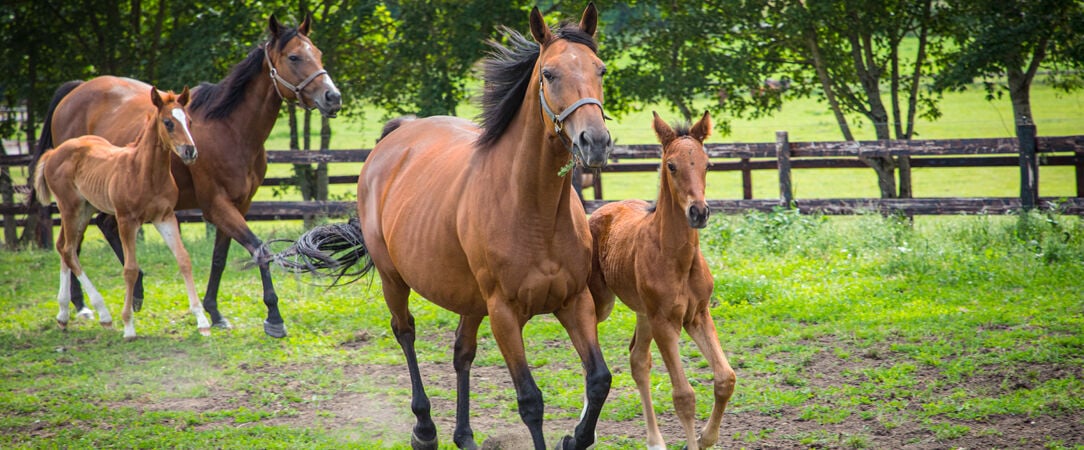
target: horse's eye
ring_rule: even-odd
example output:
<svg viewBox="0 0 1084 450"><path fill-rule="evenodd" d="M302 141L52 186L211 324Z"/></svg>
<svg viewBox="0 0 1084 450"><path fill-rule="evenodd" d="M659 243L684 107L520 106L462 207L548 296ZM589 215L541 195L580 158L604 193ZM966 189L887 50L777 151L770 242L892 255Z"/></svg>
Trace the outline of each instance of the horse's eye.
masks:
<svg viewBox="0 0 1084 450"><path fill-rule="evenodd" d="M604 67L600 69L599 75L601 76L605 76L607 72L607 69Z"/></svg>
<svg viewBox="0 0 1084 450"><path fill-rule="evenodd" d="M291 62L296 62L300 60L300 57L296 55L289 55L288 58Z"/></svg>
<svg viewBox="0 0 1084 450"><path fill-rule="evenodd" d="M163 122L167 130L167 131L172 132L174 128L174 124L172 120L170 119L164 119Z"/></svg>
<svg viewBox="0 0 1084 450"><path fill-rule="evenodd" d="M667 162L667 166L668 170L672 173L676 172L676 165L672 162Z"/></svg>
<svg viewBox="0 0 1084 450"><path fill-rule="evenodd" d="M554 75L548 70L543 70L542 72L542 76L548 81L552 82L554 78Z"/></svg>

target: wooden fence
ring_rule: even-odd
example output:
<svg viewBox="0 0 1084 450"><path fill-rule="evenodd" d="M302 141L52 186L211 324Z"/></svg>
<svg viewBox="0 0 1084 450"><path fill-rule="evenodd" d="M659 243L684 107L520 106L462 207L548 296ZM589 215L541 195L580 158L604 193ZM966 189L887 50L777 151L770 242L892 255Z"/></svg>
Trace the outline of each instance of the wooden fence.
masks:
<svg viewBox="0 0 1084 450"><path fill-rule="evenodd" d="M950 214L1003 214L1014 210L1055 205L1065 214L1084 215L1084 136L1035 137L1033 125L1020 129L1021 139L1011 138L937 140L834 142L790 142L785 132L778 132L774 143L724 144L708 144L706 148L712 160L711 171L740 171L742 179L742 200L708 200L713 212L738 213L751 210L768 211L780 207L794 207L803 213L850 214L870 212L912 215ZM929 198L795 199L790 182L792 170L819 168L868 168L861 158L868 156L909 157L911 168L975 167L1021 167L1021 195L1017 197ZM593 198L584 201L588 213L612 199L604 201L603 188L606 173L627 172L657 172L659 163L644 161L659 158L660 150L658 144L617 146L608 165L597 175ZM254 202L246 218L251 221L294 219L315 215L341 216L349 214L356 208L353 201L304 202L298 201ZM363 163L371 150L299 151L268 151L267 157L270 164ZM1038 193L1038 170L1039 166L1071 166L1075 168L1076 196L1067 198L1043 198ZM752 174L753 170L775 170L779 176L779 197L774 199L754 199L752 193ZM17 201L0 203L0 216L6 229L24 225L25 217L33 208ZM0 167L26 166L31 159L28 155L0 156ZM356 184L357 175L329 176L329 184ZM181 221L202 221L199 210L177 211ZM293 185L292 178L267 178L262 186ZM905 171L898 177L910 177L909 172Z"/></svg>

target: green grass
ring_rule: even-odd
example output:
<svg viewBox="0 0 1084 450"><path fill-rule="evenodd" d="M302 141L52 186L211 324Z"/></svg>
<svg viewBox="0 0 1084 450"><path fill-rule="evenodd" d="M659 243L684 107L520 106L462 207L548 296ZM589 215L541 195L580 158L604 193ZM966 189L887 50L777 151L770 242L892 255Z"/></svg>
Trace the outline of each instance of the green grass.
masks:
<svg viewBox="0 0 1084 450"><path fill-rule="evenodd" d="M712 310L724 348L740 379L723 424L722 447L746 446L880 448L899 446L903 437L941 447L1071 447L1084 445L1080 435L991 433L1017 417L1048 424L1084 419L1084 242L1084 223L1078 218L1049 215L918 217L912 225L878 216L824 218L780 212L714 217L701 241L716 279ZM120 333L81 320L64 333L55 325L57 256L47 251L0 252L0 381L0 447L335 448L345 446L406 448L410 429L409 388L400 350L391 334L377 278L330 290L309 285L310 280L276 272L276 284L290 335L281 341L264 337L261 325L264 314L257 274L236 269L246 252L234 244L219 303L236 328L201 338L185 308L182 284L167 249L150 230L138 256L148 274L148 301L137 317L138 341L125 344ZM570 430L581 409L582 383L579 363L556 319L543 315L527 324L525 342L534 374L546 398L547 434L551 440ZM635 316L619 303L611 319L599 325L605 355L615 377L601 421L616 433L599 433L603 448L637 448L643 445L642 417L626 357ZM416 297L412 306L419 328L418 350L444 444L449 445L454 397L450 344L457 318ZM480 330L472 403L478 440L520 427L507 374L487 323ZM88 272L117 315L123 293L119 267L96 232L91 231L83 253ZM682 344L686 367L698 394L698 413L702 420L710 410L710 375L688 339ZM184 233L202 293L211 245L199 225L185 225ZM658 415L674 427L669 381L656 352L651 385ZM257 235L289 237L301 232L297 223L257 224ZM664 431L671 448L680 448L680 436Z"/></svg>

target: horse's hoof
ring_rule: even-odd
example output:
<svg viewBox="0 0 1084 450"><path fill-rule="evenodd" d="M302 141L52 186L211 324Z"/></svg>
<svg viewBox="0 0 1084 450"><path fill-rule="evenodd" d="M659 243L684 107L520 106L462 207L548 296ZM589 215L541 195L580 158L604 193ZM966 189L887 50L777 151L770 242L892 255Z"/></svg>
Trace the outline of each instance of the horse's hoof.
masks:
<svg viewBox="0 0 1084 450"><path fill-rule="evenodd" d="M202 328L198 328L199 334L203 336L210 336L211 332L209 327L204 327Z"/></svg>
<svg viewBox="0 0 1084 450"><path fill-rule="evenodd" d="M75 316L79 319L91 320L94 316L94 312L91 309L84 307L77 312Z"/></svg>
<svg viewBox="0 0 1084 450"><path fill-rule="evenodd" d="M59 320L57 320L57 323L59 327L62 331L67 331L67 327L68 323L67 322L63 322Z"/></svg>
<svg viewBox="0 0 1084 450"><path fill-rule="evenodd" d="M140 312L143 305L143 301L144 301L143 297L133 297L133 311L136 312Z"/></svg>
<svg viewBox="0 0 1084 450"><path fill-rule="evenodd" d="M438 449L438 437L435 436L434 438L428 441L424 441L419 438L416 434L412 432L411 437L411 445L412 449L417 450L434 450Z"/></svg>
<svg viewBox="0 0 1084 450"><path fill-rule="evenodd" d="M108 329L112 329L113 327L113 322L111 321L104 321L99 324L104 328Z"/></svg>
<svg viewBox="0 0 1084 450"><path fill-rule="evenodd" d="M560 440L555 448L557 450L571 450L575 449L575 440L572 436L566 435Z"/></svg>
<svg viewBox="0 0 1084 450"><path fill-rule="evenodd" d="M283 338L287 335L284 323L274 324L269 322L265 320L264 325L265 333L270 336L274 338Z"/></svg>
<svg viewBox="0 0 1084 450"><path fill-rule="evenodd" d="M220 320L213 323L212 327L220 329L228 330L232 328L232 326L227 319L223 318L220 319Z"/></svg>
<svg viewBox="0 0 1084 450"><path fill-rule="evenodd" d="M136 335L133 335L129 336L124 336L124 341L127 342L131 342L137 339L137 337Z"/></svg>
<svg viewBox="0 0 1084 450"><path fill-rule="evenodd" d="M466 442L455 442L458 449L465 450L478 450L479 447L473 438L469 438Z"/></svg>

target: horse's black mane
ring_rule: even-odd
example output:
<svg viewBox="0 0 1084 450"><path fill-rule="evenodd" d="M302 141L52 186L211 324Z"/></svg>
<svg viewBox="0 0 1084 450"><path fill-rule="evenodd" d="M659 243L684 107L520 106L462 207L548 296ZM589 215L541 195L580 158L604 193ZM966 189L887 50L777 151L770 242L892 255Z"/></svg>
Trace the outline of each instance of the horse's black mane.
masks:
<svg viewBox="0 0 1084 450"><path fill-rule="evenodd" d="M514 30L502 26L502 33L507 36L509 45L505 46L495 41L488 42L493 50L484 62L484 90L482 98L482 112L479 118L485 130L476 143L484 149L495 143L504 133L522 104L530 84L532 72L540 52L540 45ZM597 44L592 36L584 32L576 24L564 24L558 28L554 34L555 39L563 39L586 46L597 53Z"/></svg>
<svg viewBox="0 0 1084 450"><path fill-rule="evenodd" d="M265 63L265 50L263 46L258 46L249 52L246 58L231 69L228 75L217 84L205 82L200 84L193 92L192 98L188 109L193 112L202 112L205 118L214 120L227 118L243 101L248 84L262 72L262 67ZM276 44L278 50L282 50L288 42L298 34L297 29L287 29L275 40L266 45Z"/></svg>

